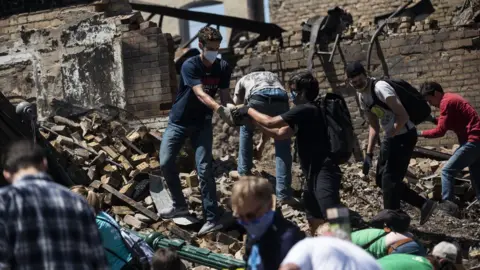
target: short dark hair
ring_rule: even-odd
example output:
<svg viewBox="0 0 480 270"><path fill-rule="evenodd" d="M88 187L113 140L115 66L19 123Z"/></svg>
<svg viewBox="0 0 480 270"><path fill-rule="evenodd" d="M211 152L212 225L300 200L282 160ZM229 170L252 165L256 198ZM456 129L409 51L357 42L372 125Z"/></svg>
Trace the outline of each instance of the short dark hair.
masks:
<svg viewBox="0 0 480 270"><path fill-rule="evenodd" d="M4 156L3 169L11 173L16 173L18 170L30 167L34 167L39 168L43 163L46 158L46 155L43 149L39 146L30 141L26 140L21 140L13 143L9 146Z"/></svg>
<svg viewBox="0 0 480 270"><path fill-rule="evenodd" d="M217 41L221 42L223 38L220 32L216 29L212 27L206 26L199 30L198 35L199 41L203 44L204 44L209 41Z"/></svg>
<svg viewBox="0 0 480 270"><path fill-rule="evenodd" d="M263 72L267 70L262 66L255 66L251 68L250 71L251 72Z"/></svg>
<svg viewBox="0 0 480 270"><path fill-rule="evenodd" d="M180 270L185 269L185 266L180 259L176 251L172 249L166 248L159 248L155 253L152 259L152 270Z"/></svg>
<svg viewBox="0 0 480 270"><path fill-rule="evenodd" d="M432 81L427 81L429 82L424 82L420 87L420 92L422 96L426 96L430 95L433 96L435 91L436 92L444 93L444 91L442 87L439 83Z"/></svg>
<svg viewBox="0 0 480 270"><path fill-rule="evenodd" d="M305 98L309 101L313 101L318 96L319 92L319 85L317 79L313 76L311 72L307 71L299 71L295 73L294 73L288 82L289 86L295 85L295 91L298 92L303 92L305 96Z"/></svg>
<svg viewBox="0 0 480 270"><path fill-rule="evenodd" d="M366 75L366 71L364 67L359 61L355 61L348 64L345 71L346 71L347 78L351 79L352 78L362 74Z"/></svg>

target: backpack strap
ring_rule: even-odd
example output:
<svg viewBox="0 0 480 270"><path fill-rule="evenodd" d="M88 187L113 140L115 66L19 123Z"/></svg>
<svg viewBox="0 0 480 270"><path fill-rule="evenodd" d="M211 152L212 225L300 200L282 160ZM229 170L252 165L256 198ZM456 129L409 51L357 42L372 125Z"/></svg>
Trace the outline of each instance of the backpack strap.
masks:
<svg viewBox="0 0 480 270"><path fill-rule="evenodd" d="M370 109L374 106L377 105L383 108L384 109L391 111L391 110L386 103L380 100L377 95L375 90L375 86L377 82L381 81L381 80L373 80L371 86L371 95L373 100L373 104L372 105L369 109ZM383 81L388 82L384 80L382 80Z"/></svg>
<svg viewBox="0 0 480 270"><path fill-rule="evenodd" d="M367 249L374 243L381 238L388 234L389 233L385 232L383 233L367 243L361 246L363 249Z"/></svg>

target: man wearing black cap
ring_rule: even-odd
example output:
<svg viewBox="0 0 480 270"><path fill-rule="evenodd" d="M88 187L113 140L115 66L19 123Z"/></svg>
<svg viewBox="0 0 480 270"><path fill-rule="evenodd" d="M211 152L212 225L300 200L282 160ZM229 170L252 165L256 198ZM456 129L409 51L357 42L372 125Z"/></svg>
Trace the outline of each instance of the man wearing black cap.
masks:
<svg viewBox="0 0 480 270"><path fill-rule="evenodd" d="M346 72L349 83L357 91L360 102L360 109L365 112L369 125L369 132L367 152L364 162L363 169L364 174L368 174L369 169L372 165L373 151L378 137L380 124L385 132L384 138L382 141L377 166L376 181L377 185L381 187L383 191L384 209L399 209L401 200L421 209L420 225L424 224L430 217L436 208L436 203L421 196L411 189L403 182L413 151L418 139L415 125L409 120L409 116L398 97L395 90L388 82L381 80L377 80L367 76L366 71L362 64L358 62L348 64ZM378 105L379 101L385 103L388 109Z"/></svg>

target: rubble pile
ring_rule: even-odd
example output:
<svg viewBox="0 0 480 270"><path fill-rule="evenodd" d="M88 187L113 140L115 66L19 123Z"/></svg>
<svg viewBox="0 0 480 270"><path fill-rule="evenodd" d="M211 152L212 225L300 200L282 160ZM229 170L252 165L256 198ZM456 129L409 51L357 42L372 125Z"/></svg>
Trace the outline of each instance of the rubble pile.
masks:
<svg viewBox="0 0 480 270"><path fill-rule="evenodd" d="M236 156L230 154L213 160L214 175L217 183L217 195L221 209L224 210L223 219L227 231L211 233L201 238L195 235L202 223L186 224L172 221L163 221L159 219L155 203L149 191L150 176L157 174L160 165L158 157L161 136L160 132L150 131L145 128L129 129L126 124L116 120L112 120L94 111L86 115L72 119L56 116L41 125L40 132L64 158L69 168L77 167L82 169L74 180L75 184L90 186L102 195L106 210L110 214L123 226L145 233L159 231L172 238L178 238L194 245L241 259L243 255L244 230L234 222L231 211L230 197L232 184L240 177L236 171ZM474 192L471 186L467 169L457 179L455 190L459 203L464 205L460 218L455 218L439 213L432 217L432 221L422 226L418 226L419 212L408 205L404 206L412 217L412 227L417 236L429 247L443 240L458 241L467 251L472 248L471 257L478 257L476 247L480 238L480 223L478 217L480 213L480 204L466 208L474 199ZM362 163L342 164L343 177L341 194L342 202L367 221L383 208L381 190L376 186L374 169L367 177L361 173ZM452 149L438 149L417 147L405 181L418 192L435 200L441 199L440 171L457 146ZM194 167L194 154L187 141L177 160L184 194L188 201L192 217L202 219L202 203L198 180ZM308 232L308 225L303 209L295 209L287 205L277 205L285 217L296 223L304 231ZM256 167L253 173L265 177L275 184L275 165L272 160L254 161ZM300 196L304 179L297 163L292 170L294 195Z"/></svg>

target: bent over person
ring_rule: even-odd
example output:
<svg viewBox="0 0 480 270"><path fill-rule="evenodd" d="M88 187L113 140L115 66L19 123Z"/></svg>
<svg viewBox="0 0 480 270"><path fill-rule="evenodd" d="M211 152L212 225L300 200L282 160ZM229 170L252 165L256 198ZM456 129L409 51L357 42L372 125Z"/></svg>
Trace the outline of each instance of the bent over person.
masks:
<svg viewBox="0 0 480 270"><path fill-rule="evenodd" d="M340 205L340 185L342 174L338 165L330 156L330 146L324 119L320 109L314 102L320 92L318 82L310 72L301 71L292 76L288 83L291 91L296 92L295 101L297 105L287 112L279 116L271 117L247 106L238 109L238 115L248 115L256 122L261 129L275 139L280 140L290 138L295 135L301 167L307 179L304 192L304 202L312 236L318 226L325 222L327 209L336 207Z"/></svg>
<svg viewBox="0 0 480 270"><path fill-rule="evenodd" d="M418 139L415 125L409 120L409 116L396 93L395 89L386 81L368 77L365 69L360 62L354 62L347 65L346 72L350 84L357 92L360 102L360 109L365 112L369 125L369 131L367 151L363 170L366 175L372 165L373 152L378 138L380 125L386 133L381 144L376 173L376 184L383 189L384 209L400 209L400 201L402 200L417 208L421 209L420 225L424 224L430 218L438 204L423 197L407 186L403 181L407 171L413 151Z"/></svg>
<svg viewBox="0 0 480 270"><path fill-rule="evenodd" d="M211 27L204 27L198 32L199 46L202 51L201 55L190 58L182 64L179 87L176 99L170 112L168 125L163 136L160 149L160 165L172 197L173 203L172 207L162 210L158 215L164 219L168 219L189 214L188 207L182 191L180 180L175 161L186 138L189 137L193 146L202 199L204 216L207 221L200 230L199 235L223 228L219 221L219 212L216 193L216 186L212 168L212 145L213 141L212 118L213 111L218 113L221 118L230 125L233 125L229 109L218 104L213 98L219 90L222 104L232 103L228 90L230 83L231 72L226 61L217 59L218 51L222 38L219 31Z"/></svg>
<svg viewBox="0 0 480 270"><path fill-rule="evenodd" d="M289 111L288 95L284 88L281 84L276 74L265 70L263 67L257 67L252 69L250 73L241 78L236 85L234 97L235 104L246 104L262 113L272 116L276 116ZM291 194L291 168L292 164L291 147L291 140L289 138L281 140L275 140L276 182L276 195L279 203L284 203L288 204L295 203L292 199ZM253 159L253 127L248 125L244 125L240 127L240 139L238 163L238 174L243 175L250 174L253 166L252 157ZM262 132L262 143L264 144L266 139Z"/></svg>
<svg viewBox="0 0 480 270"><path fill-rule="evenodd" d="M454 131L457 136L460 146L450 158L443 168L441 173L442 187L442 200L445 202L454 202L454 190L455 176L467 166L471 176L471 180L476 192L476 196L480 201L480 119L476 110L469 102L459 95L454 93L445 93L441 85L435 82L426 82L421 87L421 92L429 104L440 109L440 115L437 121L437 125L434 129L418 132L419 136L427 138L436 138L444 136L447 130Z"/></svg>
<svg viewBox="0 0 480 270"><path fill-rule="evenodd" d="M28 141L20 141L11 145L6 153L3 175L11 185L0 188L0 269L70 269L74 270L99 269L109 269L99 233L95 220L95 214L83 198L71 192L66 188L55 183L46 172L48 167L46 156L42 149Z"/></svg>

